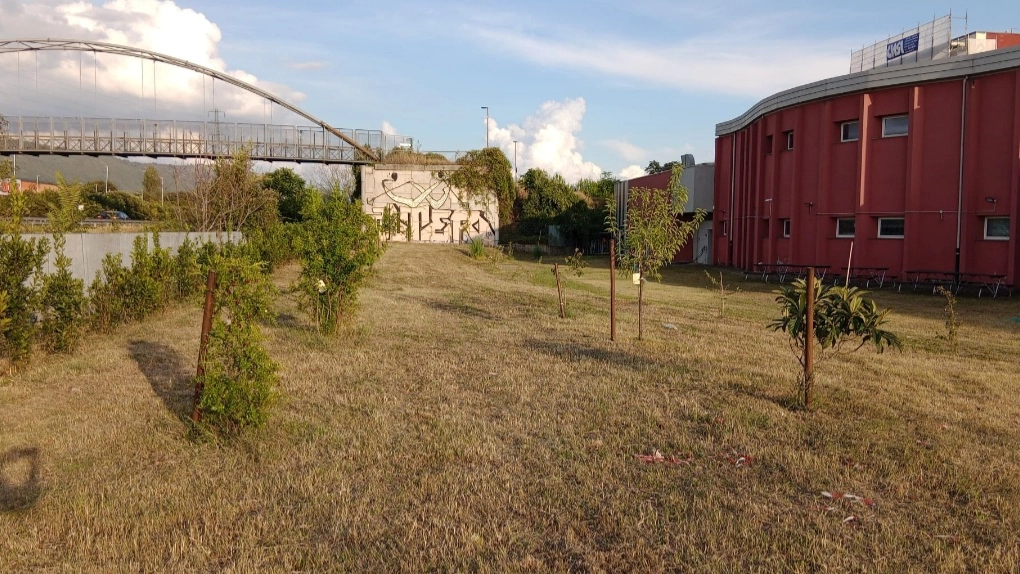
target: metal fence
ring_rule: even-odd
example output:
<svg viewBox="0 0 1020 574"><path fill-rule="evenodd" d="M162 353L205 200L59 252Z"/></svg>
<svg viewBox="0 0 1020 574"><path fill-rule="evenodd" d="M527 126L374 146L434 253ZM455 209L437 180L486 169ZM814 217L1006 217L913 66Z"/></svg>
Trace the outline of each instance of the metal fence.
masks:
<svg viewBox="0 0 1020 574"><path fill-rule="evenodd" d="M952 13L933 20L851 53L850 73L859 72L879 67L941 59L950 57L952 33Z"/></svg>

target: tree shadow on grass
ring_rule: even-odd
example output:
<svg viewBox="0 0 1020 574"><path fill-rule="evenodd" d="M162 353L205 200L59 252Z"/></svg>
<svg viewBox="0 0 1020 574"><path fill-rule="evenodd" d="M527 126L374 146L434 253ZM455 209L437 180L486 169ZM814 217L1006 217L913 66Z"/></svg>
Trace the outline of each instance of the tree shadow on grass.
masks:
<svg viewBox="0 0 1020 574"><path fill-rule="evenodd" d="M147 341L134 340L129 343L129 353L145 376L153 390L169 411L182 420L190 415L193 399L193 383L192 376L184 358L175 350L166 345Z"/></svg>
<svg viewBox="0 0 1020 574"><path fill-rule="evenodd" d="M572 341L553 342L535 339L528 339L522 345L541 354L552 356L565 361L591 360L625 366L634 369L642 369L655 366L660 362L642 356L611 349L588 346Z"/></svg>
<svg viewBox="0 0 1020 574"><path fill-rule="evenodd" d="M27 509L35 503L41 494L41 489L39 477L39 447L23 447L10 449L0 457L0 512L10 512Z"/></svg>

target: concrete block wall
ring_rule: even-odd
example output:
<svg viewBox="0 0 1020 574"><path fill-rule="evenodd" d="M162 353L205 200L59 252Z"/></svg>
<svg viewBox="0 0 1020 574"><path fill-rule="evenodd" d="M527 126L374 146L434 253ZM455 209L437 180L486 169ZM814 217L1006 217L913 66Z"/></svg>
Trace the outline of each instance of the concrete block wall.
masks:
<svg viewBox="0 0 1020 574"><path fill-rule="evenodd" d="M121 254L125 266L131 265L131 253L135 237L147 235L149 248L153 246L152 233L74 233L65 235L66 240L65 253L72 261L71 273L74 277L85 280L87 286L94 278L97 271L101 269L104 257L109 253ZM243 235L239 232L228 233L204 232L161 232L159 236L161 247L170 248L172 253L176 253L177 248L188 238L197 243L213 242L220 243L242 241ZM23 238L46 238L51 246L44 268L45 273L53 273L54 267L55 255L52 251L52 236L47 234L24 234Z"/></svg>

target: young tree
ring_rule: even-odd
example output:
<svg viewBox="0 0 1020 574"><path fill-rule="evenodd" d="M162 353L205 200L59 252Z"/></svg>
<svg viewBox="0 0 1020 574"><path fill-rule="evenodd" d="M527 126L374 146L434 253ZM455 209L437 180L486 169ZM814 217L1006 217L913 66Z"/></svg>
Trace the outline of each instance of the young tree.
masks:
<svg viewBox="0 0 1020 574"><path fill-rule="evenodd" d="M871 341L879 353L889 346L900 349L901 343L896 335L882 328L888 314L888 310L879 311L873 300L866 296L866 292L854 287L824 285L818 280L814 282L813 317L814 343L821 352L819 358L823 358L828 350L830 355L843 351L854 352ZM813 383L813 370L807 360L806 348L809 343L807 337L808 289L806 280L796 280L792 286L778 290L776 300L782 312L782 316L771 321L767 326L770 330L781 331L789 335L791 345L803 370L800 387L804 408L810 407ZM846 344L857 344L853 348L847 349Z"/></svg>
<svg viewBox="0 0 1020 574"><path fill-rule="evenodd" d="M154 166L150 165L145 170L143 176L143 199L154 202L160 200L162 185L160 175Z"/></svg>
<svg viewBox="0 0 1020 574"><path fill-rule="evenodd" d="M266 175L263 179L263 187L275 191L279 196L279 214L281 219L286 222L302 221L302 211L309 200L309 194L316 192L307 188L305 180L290 168L279 168Z"/></svg>
<svg viewBox="0 0 1020 574"><path fill-rule="evenodd" d="M196 165L195 190L188 194L178 194L176 210L183 227L198 231L208 231L235 230L266 226L278 220L276 192L263 188L261 176L255 173L249 153L245 150L241 150L231 157L219 158L211 165Z"/></svg>
<svg viewBox="0 0 1020 574"><path fill-rule="evenodd" d="M639 312L639 341L643 336L643 286L647 276L661 281L659 269L672 261L675 255L697 231L707 214L698 208L691 217L685 220L683 211L688 199L688 191L681 183L682 167L676 164L673 168L668 188L663 190L638 187L630 188L623 230L617 227L617 206L614 200L610 202L607 224L616 241L619 251L618 258L621 270L632 269L638 274L639 284L638 308Z"/></svg>
<svg viewBox="0 0 1020 574"><path fill-rule="evenodd" d="M457 171L444 172L447 183L465 193L463 200L474 199L486 204L494 195L498 203L498 213L500 225L503 226L512 223L516 196L516 188L513 178L512 166L503 152L497 148L490 147L480 150L471 150L456 162L461 166Z"/></svg>

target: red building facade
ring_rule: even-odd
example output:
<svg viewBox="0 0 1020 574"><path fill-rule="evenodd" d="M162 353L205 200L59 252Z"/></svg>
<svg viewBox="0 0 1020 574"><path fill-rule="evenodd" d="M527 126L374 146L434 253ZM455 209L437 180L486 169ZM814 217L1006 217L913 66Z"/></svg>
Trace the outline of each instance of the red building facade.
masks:
<svg viewBox="0 0 1020 574"><path fill-rule="evenodd" d="M1020 48L1013 47L980 54L919 64L876 69L803 86L766 98L738 119L718 125L716 142L714 264L749 269L757 263L786 263L829 266L833 270L846 266L853 246L853 266L887 267L891 276L922 269L969 273L1006 274L1006 283L1017 285L1020 257L1017 244L1020 203Z"/></svg>

